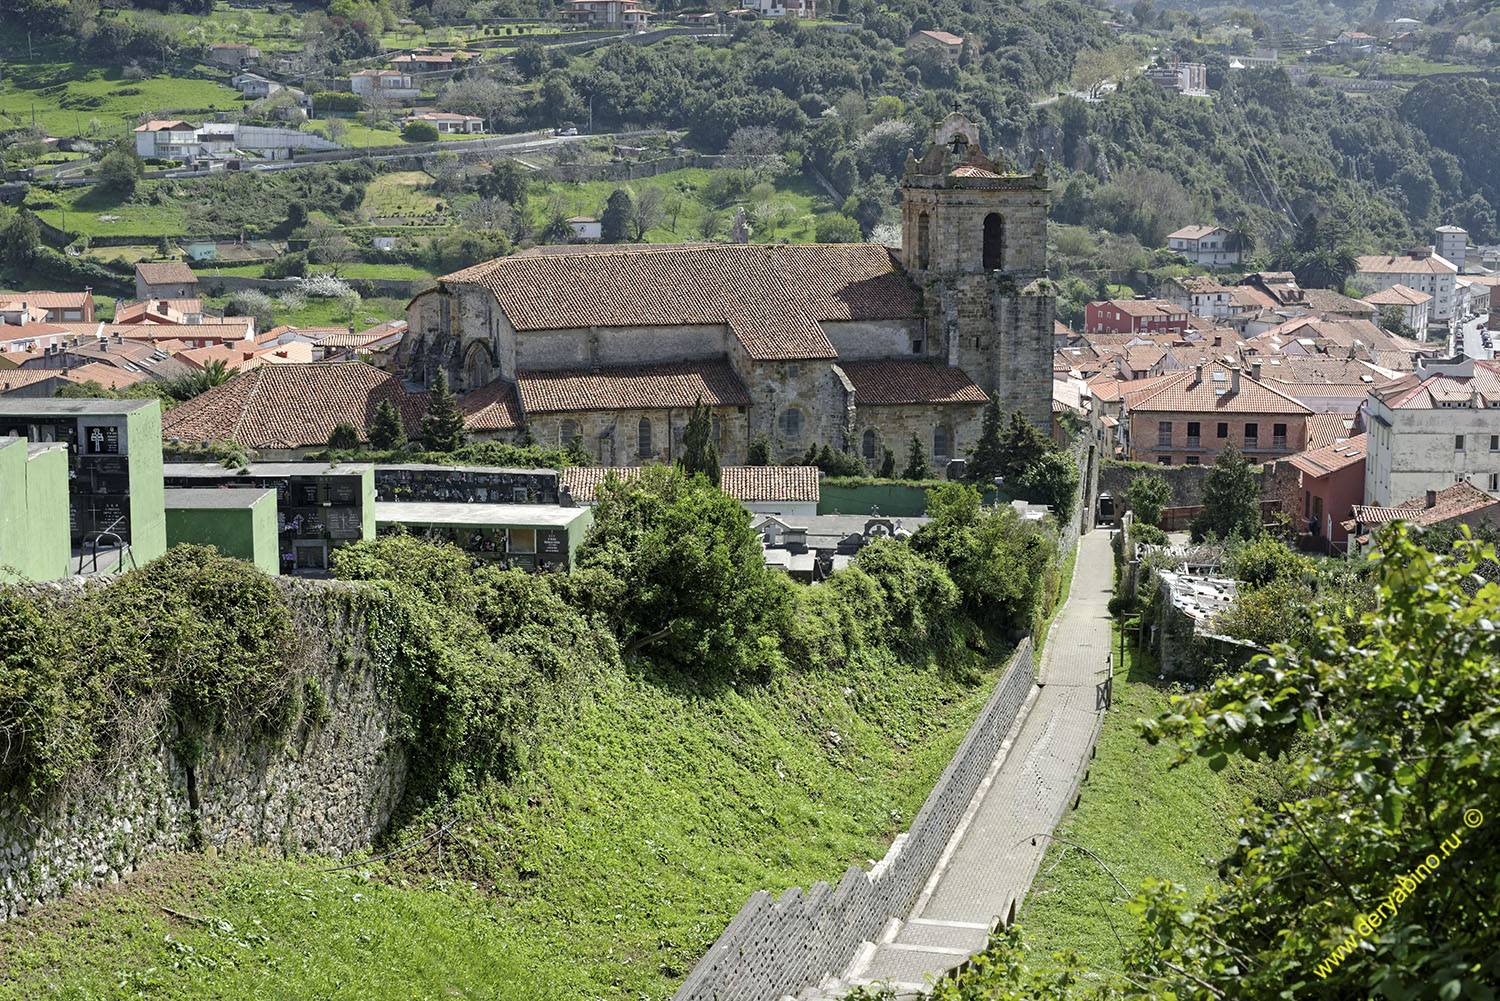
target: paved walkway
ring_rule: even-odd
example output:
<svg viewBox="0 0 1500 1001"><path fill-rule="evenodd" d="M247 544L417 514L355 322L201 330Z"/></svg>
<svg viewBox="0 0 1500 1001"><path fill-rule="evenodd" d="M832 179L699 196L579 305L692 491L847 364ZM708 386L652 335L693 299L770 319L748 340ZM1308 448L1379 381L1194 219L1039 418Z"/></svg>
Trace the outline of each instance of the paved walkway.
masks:
<svg viewBox="0 0 1500 1001"><path fill-rule="evenodd" d="M867 947L842 980L847 984L883 982L894 988L921 987L985 946L989 927L1016 902L1017 913L1047 848L1047 838L1031 838L1039 832L1050 833L1067 809L1076 778L1088 755L1097 717L1096 686L1102 679L1111 639L1107 604L1112 591L1113 565L1108 531L1098 530L1082 537L1070 597L1056 620L1044 650L1036 699L982 784L931 879L904 922L888 929L872 951Z"/></svg>

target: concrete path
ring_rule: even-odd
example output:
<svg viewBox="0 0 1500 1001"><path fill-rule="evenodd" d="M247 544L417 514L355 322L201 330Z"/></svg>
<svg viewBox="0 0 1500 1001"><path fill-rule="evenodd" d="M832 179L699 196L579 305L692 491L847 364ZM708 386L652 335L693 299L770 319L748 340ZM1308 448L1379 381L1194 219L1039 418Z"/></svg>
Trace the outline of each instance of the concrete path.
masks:
<svg viewBox="0 0 1500 1001"><path fill-rule="evenodd" d="M922 987L985 946L990 926L1016 903L1017 913L1047 848L1047 839L1032 835L1051 833L1067 809L1092 748L1099 716L1095 688L1103 679L1111 638L1107 604L1112 592L1113 568L1109 532L1100 530L1081 537L1070 598L1054 622L1044 650L1036 699L999 754L940 860L937 869L903 923L892 922L879 942L865 948L841 981L843 986L880 982L897 989Z"/></svg>

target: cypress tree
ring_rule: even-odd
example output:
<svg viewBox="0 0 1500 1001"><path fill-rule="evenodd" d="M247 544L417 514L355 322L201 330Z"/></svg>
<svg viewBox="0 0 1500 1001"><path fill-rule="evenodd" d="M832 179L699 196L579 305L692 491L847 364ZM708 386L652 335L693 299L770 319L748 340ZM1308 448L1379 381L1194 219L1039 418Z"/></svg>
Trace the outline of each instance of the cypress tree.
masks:
<svg viewBox="0 0 1500 1001"><path fill-rule="evenodd" d="M716 486L720 485L721 473L717 446L713 434L713 420L710 408L699 395L684 433L684 447L678 463L687 475L702 473Z"/></svg>
<svg viewBox="0 0 1500 1001"><path fill-rule="evenodd" d="M883 451L883 458L877 474L878 477L884 479L894 479L896 474L895 465L895 453L891 448L885 447Z"/></svg>
<svg viewBox="0 0 1500 1001"><path fill-rule="evenodd" d="M427 450L437 452L455 452L468 443L468 434L465 424L465 417L449 388L445 373L440 370L429 393L428 408L421 421L422 436Z"/></svg>
<svg viewBox="0 0 1500 1001"><path fill-rule="evenodd" d="M928 456L925 447L917 434L913 433L910 445L910 458L901 478L908 480L922 480L931 478L932 473Z"/></svg>
<svg viewBox="0 0 1500 1001"><path fill-rule="evenodd" d="M971 481L984 485L990 484L997 475L1001 475L1004 464L1001 436L1002 417L997 399L992 397L984 411L980 438L968 462L967 476Z"/></svg>
<svg viewBox="0 0 1500 1001"><path fill-rule="evenodd" d="M377 406L373 420L368 430L368 438L373 449L380 450L399 450L407 445L407 438L401 416L390 400L383 400Z"/></svg>

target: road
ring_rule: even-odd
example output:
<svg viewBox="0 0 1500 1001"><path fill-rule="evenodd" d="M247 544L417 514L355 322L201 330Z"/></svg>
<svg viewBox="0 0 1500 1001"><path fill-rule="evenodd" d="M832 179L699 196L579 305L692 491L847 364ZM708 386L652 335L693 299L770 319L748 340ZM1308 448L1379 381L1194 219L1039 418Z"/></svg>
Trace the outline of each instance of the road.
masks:
<svg viewBox="0 0 1500 1001"><path fill-rule="evenodd" d="M1071 594L1052 629L1041 660L1039 695L1011 741L1001 751L928 883L903 922L887 931L873 949L866 947L842 979L843 986L878 983L897 991L913 991L949 970L985 946L990 927L1024 899L1048 846L1048 838L1068 808L1082 770L1090 756L1101 718L1096 703L1096 685L1102 681L1110 646L1110 619L1107 608L1112 592L1113 562L1108 531L1082 536Z"/></svg>
<svg viewBox="0 0 1500 1001"><path fill-rule="evenodd" d="M1455 352L1469 358L1484 360L1492 359L1494 355L1493 347L1487 347L1483 344L1487 314L1482 314L1463 322L1456 330L1453 347Z"/></svg>

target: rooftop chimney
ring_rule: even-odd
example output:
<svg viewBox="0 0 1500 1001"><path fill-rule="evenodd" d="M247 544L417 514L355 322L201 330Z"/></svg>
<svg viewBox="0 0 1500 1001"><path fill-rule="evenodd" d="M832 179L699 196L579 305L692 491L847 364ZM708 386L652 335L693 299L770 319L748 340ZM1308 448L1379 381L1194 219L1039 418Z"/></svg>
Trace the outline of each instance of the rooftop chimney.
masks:
<svg viewBox="0 0 1500 1001"><path fill-rule="evenodd" d="M1259 382L1262 376L1262 363L1258 360L1253 362L1251 369L1251 376L1254 381Z"/></svg>
<svg viewBox="0 0 1500 1001"><path fill-rule="evenodd" d="M1230 375L1231 385L1230 390L1231 394L1238 394L1240 390L1241 371L1239 365L1232 365L1230 368Z"/></svg>
<svg viewBox="0 0 1500 1001"><path fill-rule="evenodd" d="M1196 373L1194 381L1194 385L1202 384L1204 377L1205 359L1201 358L1197 361L1196 369Z"/></svg>
<svg viewBox="0 0 1500 1001"><path fill-rule="evenodd" d="M1436 507L1437 491L1433 489L1427 489L1425 496L1425 508L1431 508Z"/></svg>

